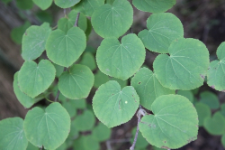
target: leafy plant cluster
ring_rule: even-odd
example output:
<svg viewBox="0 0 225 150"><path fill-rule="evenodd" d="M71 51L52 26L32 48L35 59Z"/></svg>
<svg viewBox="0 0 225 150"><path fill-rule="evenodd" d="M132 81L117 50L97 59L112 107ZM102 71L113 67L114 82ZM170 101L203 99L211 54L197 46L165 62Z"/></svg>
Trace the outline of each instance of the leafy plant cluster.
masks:
<svg viewBox="0 0 225 150"><path fill-rule="evenodd" d="M128 32L133 22L133 9L131 3L126 0L55 0L54 3L61 8L71 8L69 14L59 20L56 28L51 28L49 23L44 23L39 26L26 23L12 32L12 37L18 43L22 42L22 57L25 61L20 70L15 74L13 86L17 98L24 107L30 108L36 103L44 98L51 103L46 108L35 106L29 110L24 120L20 118L10 118L0 121L0 149L14 149L24 150L33 147L48 149L66 149L71 146L76 150L96 150L100 149L99 143L109 139L111 132L110 128L118 126L127 122L137 113L138 122L137 127L133 131L134 140L130 150L137 149L144 149L149 143L157 149L176 149L196 140L199 126L204 126L207 131L214 135L223 135L225 130L224 105L220 105L216 96L209 92L200 93L200 100L195 100L191 91L203 85L204 81L215 90L225 91L225 43L221 44L217 51L218 60L210 62L208 49L201 41L190 38L184 38L184 30L181 21L173 14L164 12L171 8L176 2L175 0L147 1L133 0L132 5L141 11L153 13L147 20L147 28L137 34ZM18 8L27 7L34 3L43 10L49 8L54 0L17 0ZM87 47L87 41L92 28L98 35L104 38L96 52ZM143 66L146 55L146 49L159 54L153 64L153 70ZM93 87L97 89L94 95L91 106L87 105L85 100L89 95ZM211 115L211 109L218 110L215 114ZM225 144L225 135L221 141ZM47 59L42 58L46 52ZM95 115L100 122L96 123ZM51 99L53 94L56 99ZM140 129L141 134L137 136ZM19 33L23 33L20 38Z"/></svg>

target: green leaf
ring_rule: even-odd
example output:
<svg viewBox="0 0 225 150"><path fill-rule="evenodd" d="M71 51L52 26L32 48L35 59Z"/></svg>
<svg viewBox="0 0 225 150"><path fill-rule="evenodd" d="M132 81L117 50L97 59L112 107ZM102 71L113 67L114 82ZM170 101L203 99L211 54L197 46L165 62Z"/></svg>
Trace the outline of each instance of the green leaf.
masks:
<svg viewBox="0 0 225 150"><path fill-rule="evenodd" d="M225 91L225 77L224 79L225 73L225 42L224 42L218 47L217 52L217 56L219 60L216 60L211 62L209 68L207 75L207 84L211 87L219 91Z"/></svg>
<svg viewBox="0 0 225 150"><path fill-rule="evenodd" d="M142 31L138 34L139 37L142 41L147 49L154 52L163 53L168 53L168 49L171 43L175 40L183 37L184 35L184 31L183 26L180 20L174 15L170 13L162 13L158 14L154 14L149 17L147 21L147 28L149 28Z"/></svg>
<svg viewBox="0 0 225 150"><path fill-rule="evenodd" d="M25 10L30 9L33 7L33 1L31 0L16 0L16 4L18 8Z"/></svg>
<svg viewBox="0 0 225 150"><path fill-rule="evenodd" d="M147 68L143 67L145 68L141 68L134 76L131 80L131 86L133 86L137 92L140 98L140 104L144 107L148 109L151 109L151 106L155 99L160 96L170 94L175 94L175 91L173 90L168 89L162 86L158 80L153 72Z"/></svg>
<svg viewBox="0 0 225 150"><path fill-rule="evenodd" d="M132 76L135 72L137 72L144 62L146 53L145 50L144 46L139 38L134 34L128 34L122 38L121 43L116 38L112 38L104 39L99 47L98 46L96 57L97 64L99 68L104 74L120 79L125 80Z"/></svg>
<svg viewBox="0 0 225 150"><path fill-rule="evenodd" d="M191 91L187 91L179 90L178 89L177 94L185 97L190 100L191 103L192 101L192 104L194 100L194 96L192 92Z"/></svg>
<svg viewBox="0 0 225 150"><path fill-rule="evenodd" d="M66 150L67 148L66 142L65 144L64 142L61 146L56 149L57 150Z"/></svg>
<svg viewBox="0 0 225 150"><path fill-rule="evenodd" d="M133 22L133 11L132 7L128 1L126 0L115 0L112 5L108 4L105 4L94 11L93 15L92 13L91 21L94 29L97 34L104 38L114 37L117 38L124 34L131 26Z"/></svg>
<svg viewBox="0 0 225 150"><path fill-rule="evenodd" d="M209 133L213 135L222 135L224 133L225 129L225 119L221 113L220 112L216 112L212 117L207 117L204 121L204 126L205 128L208 132Z"/></svg>
<svg viewBox="0 0 225 150"><path fill-rule="evenodd" d="M164 12L171 8L172 8L172 6L176 4L176 0L134 0L132 1L134 6L138 9L145 12L155 13L159 13Z"/></svg>
<svg viewBox="0 0 225 150"><path fill-rule="evenodd" d="M53 64L56 70L56 77L60 77L61 75L64 71L64 67L60 66L56 64Z"/></svg>
<svg viewBox="0 0 225 150"><path fill-rule="evenodd" d="M65 33L69 32L67 31L72 28L73 27L74 27L77 17L78 12L76 10L72 10L68 15L68 17L62 18L58 21L58 29L59 29L65 32ZM87 28L87 19L85 15L81 13L80 14L78 22L78 27L84 31L85 32Z"/></svg>
<svg viewBox="0 0 225 150"><path fill-rule="evenodd" d="M100 122L92 131L92 134L95 139L96 140L100 142L101 142L105 141L109 139L111 135L111 129L110 129L104 125L104 124Z"/></svg>
<svg viewBox="0 0 225 150"><path fill-rule="evenodd" d="M209 107L210 106L208 106L205 104L200 102L196 102L198 103L195 103L195 107L197 111L198 115L199 122L199 126L203 126L204 125L204 121L207 117L211 117L211 111Z"/></svg>
<svg viewBox="0 0 225 150"><path fill-rule="evenodd" d="M47 41L46 45L47 57L55 63L62 66L67 67L71 66L81 55L84 51L86 46L86 37L83 31L77 27L71 27L66 34L62 31L59 29L56 30L51 33Z"/></svg>
<svg viewBox="0 0 225 150"><path fill-rule="evenodd" d="M224 133L221 139L221 142L224 148L225 148L225 135Z"/></svg>
<svg viewBox="0 0 225 150"><path fill-rule="evenodd" d="M85 32L85 33L87 37L88 40L90 33L91 35L92 29L92 25L90 20L88 18L87 21L87 28ZM92 53L91 50L90 52ZM94 48L94 50L95 50L95 49ZM86 51L86 50L85 49L85 51Z"/></svg>
<svg viewBox="0 0 225 150"><path fill-rule="evenodd" d="M221 114L225 117L225 104L222 104L221 107L221 111L220 109Z"/></svg>
<svg viewBox="0 0 225 150"><path fill-rule="evenodd" d="M80 62L80 64L84 65L90 68L92 71L96 69L97 68L95 59L93 55L89 52L85 52L82 57L82 58Z"/></svg>
<svg viewBox="0 0 225 150"><path fill-rule="evenodd" d="M77 111L75 107L74 108L74 103L73 102L75 101L70 101L72 100L68 101L64 101L62 104L62 106L66 109L72 119L77 113Z"/></svg>
<svg viewBox="0 0 225 150"><path fill-rule="evenodd" d="M62 74L59 79L58 87L62 94L66 97L72 99L77 99L86 98L89 94L91 90L94 83L94 76L91 70L87 67L86 66L77 64L70 67L70 69Z"/></svg>
<svg viewBox="0 0 225 150"><path fill-rule="evenodd" d="M26 30L30 25L30 22L25 22L22 26L18 27L17 27L13 29L12 30L10 35L13 41L17 44L21 44L22 43L22 39L23 35Z"/></svg>
<svg viewBox="0 0 225 150"><path fill-rule="evenodd" d="M208 91L204 91L206 92L202 92L200 95L200 102L201 102L207 105L212 109L218 109L220 105L219 100L216 94L213 93Z"/></svg>
<svg viewBox="0 0 225 150"><path fill-rule="evenodd" d="M55 102L51 104L44 110L38 107L36 107L29 111L26 116L24 122L24 126L25 134L28 140L34 145L38 147L40 147L44 146L45 149L55 149L59 147L60 145L64 143L69 133L71 121L70 123L70 117L66 110L59 104L59 103Z"/></svg>
<svg viewBox="0 0 225 150"><path fill-rule="evenodd" d="M36 15L37 19L41 22L46 22L50 24L52 24L53 20L53 18L52 14L46 11L40 11L36 13Z"/></svg>
<svg viewBox="0 0 225 150"><path fill-rule="evenodd" d="M204 79L208 68L209 62L209 53L205 45L201 42L197 40L193 39L184 39L184 38L173 42L168 49L170 57L166 54L160 54L155 60L153 64L153 66L156 76L162 85L167 88L172 89L191 90L203 85Z"/></svg>
<svg viewBox="0 0 225 150"><path fill-rule="evenodd" d="M54 0L55 4L61 8L67 8L71 7L80 2L80 0Z"/></svg>
<svg viewBox="0 0 225 150"><path fill-rule="evenodd" d="M176 149L181 147L187 144L192 141L196 140L198 131L198 118L197 113L191 102L186 98L182 96L176 95L165 95L157 98L152 104L151 109L154 115L145 115L141 120L140 126L140 130L143 136L150 144L160 148L171 149Z"/></svg>
<svg viewBox="0 0 225 150"><path fill-rule="evenodd" d="M51 6L53 1L54 0L33 0L34 3L43 10L45 10Z"/></svg>
<svg viewBox="0 0 225 150"><path fill-rule="evenodd" d="M78 131L85 131L90 130L94 127L95 121L95 117L92 111L88 110L85 110L83 113L83 114L77 116L73 122L73 126L75 126L76 127Z"/></svg>
<svg viewBox="0 0 225 150"><path fill-rule="evenodd" d="M26 150L40 150L38 149L40 148L36 147L30 143L28 143L28 146Z"/></svg>
<svg viewBox="0 0 225 150"><path fill-rule="evenodd" d="M94 139L92 135L88 135L86 136L82 136L78 139L74 141L74 142L73 148L76 150L99 150L100 148L100 146L98 142Z"/></svg>
<svg viewBox="0 0 225 150"><path fill-rule="evenodd" d="M41 55L45 49L46 42L52 30L50 27L51 26L47 23L45 23L40 26L30 26L23 35L22 44L22 56L24 60L33 60L41 56Z"/></svg>
<svg viewBox="0 0 225 150"><path fill-rule="evenodd" d="M16 118L11 118L5 119L0 121L0 149L3 150L26 150L28 143L28 142L25 136L23 126L23 121L21 118L15 117Z"/></svg>
<svg viewBox="0 0 225 150"><path fill-rule="evenodd" d="M71 122L71 127L69 135L67 139L68 140L69 139L70 140L74 140L75 139L79 136L79 132L77 128L74 123L74 122L75 121Z"/></svg>
<svg viewBox="0 0 225 150"><path fill-rule="evenodd" d="M129 121L133 116L138 108L139 104L139 97L136 92L134 88L132 86L128 86L124 88L121 90L121 88L118 82L114 81L110 81L100 86L96 92L93 99L93 107L95 114L99 120L107 126L111 128L122 124Z"/></svg>
<svg viewBox="0 0 225 150"><path fill-rule="evenodd" d="M135 147L137 149L139 149L146 148L149 144L146 140L142 135L140 132L139 132ZM137 128L136 127L132 129L132 138L131 142L132 144L136 133Z"/></svg>
<svg viewBox="0 0 225 150"><path fill-rule="evenodd" d="M18 77L18 84L22 92L23 92L32 98L36 97L37 96L46 90L47 90L50 85L51 85L55 78L55 75L56 71L54 67L49 60L42 60L38 63L40 64L37 64L33 61L25 61L19 72Z"/></svg>
<svg viewBox="0 0 225 150"><path fill-rule="evenodd" d="M83 0L75 6L75 9L83 13L87 16L90 16L91 17L95 10L104 4L105 0Z"/></svg>

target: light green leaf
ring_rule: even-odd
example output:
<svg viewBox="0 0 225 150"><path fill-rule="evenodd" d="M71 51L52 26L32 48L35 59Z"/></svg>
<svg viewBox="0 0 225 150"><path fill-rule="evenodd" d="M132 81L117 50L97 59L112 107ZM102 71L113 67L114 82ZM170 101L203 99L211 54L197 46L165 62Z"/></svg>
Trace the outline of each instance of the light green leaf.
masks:
<svg viewBox="0 0 225 150"><path fill-rule="evenodd" d="M121 88L118 82L114 81L110 81L100 86L96 92L93 99L93 107L95 114L99 120L107 126L111 128L122 124L128 121L132 118L136 111L139 105L139 97L136 92L134 88L132 86L128 86L124 88L121 90Z"/></svg>
<svg viewBox="0 0 225 150"><path fill-rule="evenodd" d="M203 126L204 125L204 121L207 117L211 117L211 111L209 107L210 106L208 106L205 104L200 102L196 102L198 103L195 103L195 107L197 111L198 115L199 122L199 126Z"/></svg>
<svg viewBox="0 0 225 150"><path fill-rule="evenodd" d="M91 17L95 10L104 4L105 0L83 0L75 6L75 10L77 10L83 13L87 16L90 16Z"/></svg>
<svg viewBox="0 0 225 150"><path fill-rule="evenodd" d="M135 149L139 149L146 148L149 144L144 137L143 137L141 132L139 132L135 147ZM133 139L134 140L137 128L136 127L132 129L132 138L131 143L133 143Z"/></svg>
<svg viewBox="0 0 225 150"><path fill-rule="evenodd" d="M69 100L71 101L64 101L62 104L62 106L66 109L72 119L77 113L77 111L75 107L74 108L74 104L73 101Z"/></svg>
<svg viewBox="0 0 225 150"><path fill-rule="evenodd" d="M33 6L33 1L31 0L16 0L16 4L19 9L28 10L26 9L31 9Z"/></svg>
<svg viewBox="0 0 225 150"><path fill-rule="evenodd" d="M70 69L62 74L59 79L58 87L61 93L66 97L72 99L77 99L86 98L89 94L91 90L94 83L94 76L90 69L87 67L86 66L77 64L70 67Z"/></svg>
<svg viewBox="0 0 225 150"><path fill-rule="evenodd" d="M21 118L15 117L17 118L8 118L0 121L0 149L3 150L26 150L28 143L28 142L25 136L23 126L23 121Z"/></svg>
<svg viewBox="0 0 225 150"><path fill-rule="evenodd" d="M154 14L149 17L147 21L147 28L149 28L142 31L138 34L139 37L142 41L147 49L154 52L163 53L168 53L168 49L171 43L176 39L182 38L184 35L184 31L183 26L180 20L174 15L170 13L162 13L158 14Z"/></svg>
<svg viewBox="0 0 225 150"><path fill-rule="evenodd" d="M134 34L128 34L122 38L121 43L116 38L112 38L104 39L101 44L98 48L97 52L96 57L97 64L99 68L104 74L120 79L125 80L132 76L135 72L137 72L144 62L146 53L145 50L144 46L139 38Z"/></svg>
<svg viewBox="0 0 225 150"><path fill-rule="evenodd" d="M80 0L54 0L55 4L61 8L67 8L71 7L80 2Z"/></svg>
<svg viewBox="0 0 225 150"><path fill-rule="evenodd" d="M33 61L26 61L21 68L18 75L18 84L22 92L23 92L32 98L36 97L37 96L46 90L47 90L50 85L51 85L55 78L56 71L54 67L49 60L42 60L38 63L40 64L37 64Z"/></svg>
<svg viewBox="0 0 225 150"><path fill-rule="evenodd" d="M138 9L145 12L158 13L164 12L171 8L172 6L176 4L176 0L134 0L132 1L134 6Z"/></svg>
<svg viewBox="0 0 225 150"><path fill-rule="evenodd" d="M59 29L56 30L51 33L47 41L46 45L47 57L55 63L62 66L67 67L71 66L81 55L84 51L86 46L86 37L83 31L77 27L71 27L66 34L62 31Z"/></svg>
<svg viewBox="0 0 225 150"><path fill-rule="evenodd" d="M221 107L221 111L220 109L221 114L225 117L225 104L222 104Z"/></svg>
<svg viewBox="0 0 225 150"><path fill-rule="evenodd" d="M95 121L95 117L92 111L89 110L85 110L83 113L83 114L77 116L73 122L73 124L77 129L79 131L85 131L90 130L94 127Z"/></svg>
<svg viewBox="0 0 225 150"><path fill-rule="evenodd" d="M211 87L219 91L225 91L225 77L224 79L225 73L225 42L224 42L218 47L217 52L217 56L219 60L216 60L211 62L209 68L207 75L207 84Z"/></svg>
<svg viewBox="0 0 225 150"><path fill-rule="evenodd" d="M63 143L61 146L56 149L57 150L67 150L67 146L66 143Z"/></svg>
<svg viewBox="0 0 225 150"><path fill-rule="evenodd" d="M134 76L131 81L131 86L133 86L137 92L140 98L140 104L144 107L148 109L151 109L151 106L155 99L160 96L170 94L175 94L175 90L171 90L166 88L162 86L158 80L153 72L147 68L143 67L145 68L141 68Z"/></svg>
<svg viewBox="0 0 225 150"><path fill-rule="evenodd" d="M56 70L56 77L60 77L61 75L64 71L64 67L60 66L56 64L53 64Z"/></svg>
<svg viewBox="0 0 225 150"><path fill-rule="evenodd" d="M185 97L191 101L193 104L194 98L194 96L192 92L191 91L187 91L179 90L177 92L178 95L181 95Z"/></svg>
<svg viewBox="0 0 225 150"><path fill-rule="evenodd" d="M225 135L224 133L221 139L221 142L224 148L225 148Z"/></svg>
<svg viewBox="0 0 225 150"><path fill-rule="evenodd" d="M25 22L22 26L18 27L17 27L13 29L12 30L10 35L13 41L17 44L21 44L22 43L22 39L23 35L26 30L30 25L30 22Z"/></svg>
<svg viewBox="0 0 225 150"><path fill-rule="evenodd" d="M213 93L208 91L204 91L206 92L202 92L200 95L200 102L201 102L207 105L212 109L218 109L220 105L219 100L216 94Z"/></svg>
<svg viewBox="0 0 225 150"><path fill-rule="evenodd" d="M128 1L126 0L115 0L112 5L108 4L105 4L94 11L93 15L92 13L91 21L94 29L97 34L104 38L114 37L117 38L124 34L131 26L133 22L133 11L132 7Z"/></svg>
<svg viewBox="0 0 225 150"><path fill-rule="evenodd" d="M53 1L54 0L33 0L34 3L43 10L45 10L51 6Z"/></svg>
<svg viewBox="0 0 225 150"><path fill-rule="evenodd" d="M48 38L52 30L50 27L51 26L47 23L45 23L40 26L33 26L29 27L23 35L22 44L22 55L23 59L28 60L33 60L41 56L41 55L45 49L45 45Z"/></svg>
<svg viewBox="0 0 225 150"><path fill-rule="evenodd" d="M26 116L24 122L24 126L25 134L28 140L34 145L38 147L40 147L44 146L44 148L50 150L58 148L60 145L64 143L69 133L71 121L70 123L70 117L66 110L59 104L59 103L55 102L51 104L44 110L38 107L36 107L29 111Z"/></svg>
<svg viewBox="0 0 225 150"><path fill-rule="evenodd" d="M80 60L80 64L84 65L90 68L92 71L96 69L97 68L96 63L94 56L90 53L89 52L85 52L82 57L81 62Z"/></svg>
<svg viewBox="0 0 225 150"><path fill-rule="evenodd" d="M100 142L101 142L105 141L109 139L111 135L111 129L110 129L104 125L104 124L100 122L92 131L92 134L95 139Z"/></svg>
<svg viewBox="0 0 225 150"><path fill-rule="evenodd" d="M76 10L72 10L68 15L68 17L62 18L58 21L58 29L59 29L65 32L66 34L67 32L67 31L73 27L74 27L77 17L78 12ZM85 15L81 13L80 14L78 22L78 27L84 31L85 32L87 28L87 19Z"/></svg>
<svg viewBox="0 0 225 150"><path fill-rule="evenodd" d="M211 117L207 117L204 121L204 126L205 128L208 132L209 133L213 135L222 135L224 133L225 129L225 119L223 115L219 112L217 112Z"/></svg>
<svg viewBox="0 0 225 150"><path fill-rule="evenodd" d="M155 60L153 64L153 66L156 76L162 85L170 89L174 89L189 90L194 89L202 85L208 68L209 62L209 53L205 45L201 42L197 40L193 39L184 39L184 38L173 42L170 46L168 50L169 52L169 56L166 54L160 54Z"/></svg>
<svg viewBox="0 0 225 150"><path fill-rule="evenodd" d="M141 120L140 126L140 130L143 136L150 144L160 148L171 149L176 149L181 147L187 144L192 141L196 140L198 131L198 118L197 113L191 102L186 98L182 96L176 95L165 95L157 98L152 104L151 109L154 115L145 115Z"/></svg>
<svg viewBox="0 0 225 150"><path fill-rule="evenodd" d="M92 135L86 135L88 136L83 136L76 140L74 142L73 148L76 150L99 150L100 148L100 146L98 142L94 139Z"/></svg>
<svg viewBox="0 0 225 150"><path fill-rule="evenodd" d="M74 121L72 122L71 123L71 127L69 135L67 139L68 140L72 140L76 139L79 135L79 132L75 124L74 125Z"/></svg>
<svg viewBox="0 0 225 150"><path fill-rule="evenodd" d="M38 149L40 148L36 147L30 143L28 143L28 146L26 150L40 150Z"/></svg>

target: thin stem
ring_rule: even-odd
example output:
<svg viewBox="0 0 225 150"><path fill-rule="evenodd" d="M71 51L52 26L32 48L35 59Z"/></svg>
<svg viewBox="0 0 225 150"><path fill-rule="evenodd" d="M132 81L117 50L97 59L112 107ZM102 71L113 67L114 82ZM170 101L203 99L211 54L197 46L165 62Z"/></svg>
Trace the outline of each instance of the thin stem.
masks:
<svg viewBox="0 0 225 150"><path fill-rule="evenodd" d="M77 15L75 25L73 26L78 26L79 16L80 18L80 11Z"/></svg>
<svg viewBox="0 0 225 150"><path fill-rule="evenodd" d="M58 89L57 94L54 101L56 102L58 99L60 92Z"/></svg>

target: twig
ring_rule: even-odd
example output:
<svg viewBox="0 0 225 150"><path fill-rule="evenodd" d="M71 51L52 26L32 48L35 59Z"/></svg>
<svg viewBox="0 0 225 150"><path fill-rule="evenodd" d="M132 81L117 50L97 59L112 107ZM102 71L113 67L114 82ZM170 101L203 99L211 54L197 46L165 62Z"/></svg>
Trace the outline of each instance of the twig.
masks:
<svg viewBox="0 0 225 150"><path fill-rule="evenodd" d="M77 15L75 25L73 26L78 26L79 16L80 18L80 11Z"/></svg>
<svg viewBox="0 0 225 150"><path fill-rule="evenodd" d="M58 99L60 92L58 89L57 94L54 101L56 102Z"/></svg>

